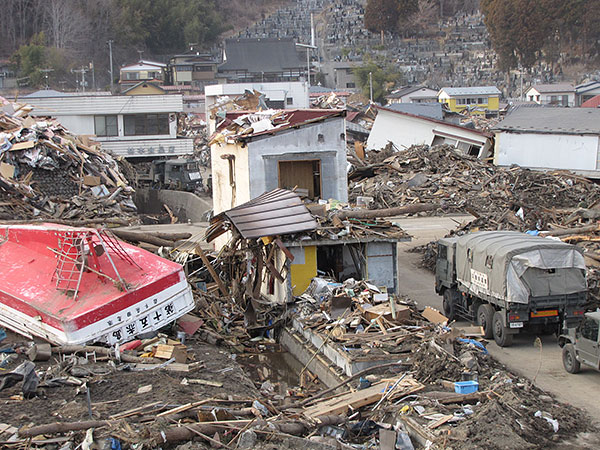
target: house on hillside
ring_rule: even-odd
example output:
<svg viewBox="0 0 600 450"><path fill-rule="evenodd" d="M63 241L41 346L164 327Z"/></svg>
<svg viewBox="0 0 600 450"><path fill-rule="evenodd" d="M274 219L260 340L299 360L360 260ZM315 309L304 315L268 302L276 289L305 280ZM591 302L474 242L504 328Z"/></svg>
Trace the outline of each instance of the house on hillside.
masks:
<svg viewBox="0 0 600 450"><path fill-rule="evenodd" d="M446 144L451 145L467 154L481 158L488 158L492 149L492 134L464 127L439 119L434 111L425 111L430 115L418 115L414 113L405 112L385 107L377 107L378 113L367 141L367 149L374 150L382 149L391 141L399 150L414 145L437 145Z"/></svg>
<svg viewBox="0 0 600 450"><path fill-rule="evenodd" d="M177 114L183 111L183 95L99 95L62 93L53 91L49 95L43 90L25 97L27 102L34 107L31 116L51 116L57 118L60 123L77 135L92 135L96 141L100 142L103 149L108 150L116 155L131 158L188 155L193 153L193 139L177 137Z"/></svg>
<svg viewBox="0 0 600 450"><path fill-rule="evenodd" d="M472 114L479 115L485 115L489 113L497 114L499 111L499 101L501 93L495 86L485 86L481 87L444 87L438 93L438 101L447 105L448 109L454 112L463 112L468 111Z"/></svg>
<svg viewBox="0 0 600 450"><path fill-rule="evenodd" d="M438 102L438 91L424 86L406 86L393 91L388 95L385 96L386 101L388 106L397 103L433 103Z"/></svg>
<svg viewBox="0 0 600 450"><path fill-rule="evenodd" d="M145 60L141 60L137 63L132 65L122 67L120 70L120 78L119 82L122 91L123 91L137 84L141 81L153 82L157 84L163 84L165 77L167 65L162 63Z"/></svg>
<svg viewBox="0 0 600 450"><path fill-rule="evenodd" d="M534 102L538 104L545 105L566 106L570 107L575 106L575 88L570 83L563 83L559 84L541 84L532 86L526 91L525 96L528 102Z"/></svg>
<svg viewBox="0 0 600 450"><path fill-rule="evenodd" d="M495 150L494 161L497 165L508 166L513 164L534 169L560 169L571 170L584 176L600 179L600 110L595 108L568 108L520 106L515 109L501 122L494 128L495 136Z"/></svg>
<svg viewBox="0 0 600 450"><path fill-rule="evenodd" d="M345 111L339 110L287 110L256 112L228 112L218 125L211 139L211 153L214 213L217 214L246 202L274 188L296 189L309 199L334 199L344 202L348 201L345 125Z"/></svg>
<svg viewBox="0 0 600 450"><path fill-rule="evenodd" d="M223 62L218 68L217 78L222 82L233 83L293 82L305 80L307 71L307 63L300 56L292 38L267 38L263 39L226 39L223 54Z"/></svg>
<svg viewBox="0 0 600 450"><path fill-rule="evenodd" d="M194 53L182 54L173 56L169 62L170 79L174 86L188 86L201 87L216 83L216 77L218 62L211 54L201 54L195 51Z"/></svg>
<svg viewBox="0 0 600 450"><path fill-rule="evenodd" d="M575 106L581 106L587 101L591 99L596 96L600 95L600 81L588 81L590 82L583 83L575 87Z"/></svg>

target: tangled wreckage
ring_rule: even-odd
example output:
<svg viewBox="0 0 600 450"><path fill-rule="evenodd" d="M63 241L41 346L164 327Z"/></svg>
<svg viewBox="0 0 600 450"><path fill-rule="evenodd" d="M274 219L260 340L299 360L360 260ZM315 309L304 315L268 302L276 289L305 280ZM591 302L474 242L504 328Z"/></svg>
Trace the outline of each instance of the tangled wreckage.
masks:
<svg viewBox="0 0 600 450"><path fill-rule="evenodd" d="M371 204L375 209L357 208L332 200L309 204L296 192L278 188L215 216L206 230L206 240L223 242L218 252L196 241L181 245L192 233L153 234L103 226L136 222L130 203L132 191L118 163L83 137L72 136L56 122L29 120L22 106L2 115L5 144L0 154L0 214L8 221L0 226L0 304L0 321L28 338L0 331L0 397L0 445L7 448L73 449L78 448L213 448L278 449L547 448L591 429L589 418L571 406L560 403L527 380L510 372L489 355L481 326L457 326L433 308L421 308L400 292L395 273L397 243L411 238L392 218L402 214L437 214L441 207L463 208L451 179L415 180L409 165L423 163L417 158L390 154L398 161L358 162L351 193L353 203ZM505 176L485 172L484 186L496 186ZM479 163L453 155L447 157L476 170ZM372 188L374 176L390 177L390 172L399 177ZM497 222L514 224L516 215L507 213ZM283 371L276 361L283 356L287 364ZM437 164L460 173L468 169Z"/></svg>

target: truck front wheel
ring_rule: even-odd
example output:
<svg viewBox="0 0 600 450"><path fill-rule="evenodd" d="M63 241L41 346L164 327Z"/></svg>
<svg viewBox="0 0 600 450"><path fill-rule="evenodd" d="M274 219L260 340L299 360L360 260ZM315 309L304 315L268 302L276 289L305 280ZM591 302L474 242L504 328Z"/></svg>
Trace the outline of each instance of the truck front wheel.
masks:
<svg viewBox="0 0 600 450"><path fill-rule="evenodd" d="M484 338L489 339L493 338L493 318L495 311L494 307L489 304L483 304L478 307L477 313L477 323L483 328L484 334Z"/></svg>
<svg viewBox="0 0 600 450"><path fill-rule="evenodd" d="M455 307L454 302L456 295L456 291L453 289L445 289L443 295L443 310L444 314L448 319L449 322L455 319Z"/></svg>
<svg viewBox="0 0 600 450"><path fill-rule="evenodd" d="M563 347L562 354L563 366L568 373L574 374L580 372L580 362L576 358L576 353L573 344L567 344Z"/></svg>
<svg viewBox="0 0 600 450"><path fill-rule="evenodd" d="M503 321L502 312L495 312L493 319L493 333L494 339L497 345L501 347L506 347L512 345L513 335L508 333L508 328L504 326Z"/></svg>

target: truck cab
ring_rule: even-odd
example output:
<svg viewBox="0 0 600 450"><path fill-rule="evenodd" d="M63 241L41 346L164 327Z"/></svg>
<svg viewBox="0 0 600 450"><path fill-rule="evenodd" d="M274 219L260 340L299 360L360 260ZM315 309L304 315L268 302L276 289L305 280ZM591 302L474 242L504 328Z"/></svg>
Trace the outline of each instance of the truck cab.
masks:
<svg viewBox="0 0 600 450"><path fill-rule="evenodd" d="M456 238L442 238L437 243L437 257L435 269L435 289L437 294L443 294L443 290L454 288L456 287L455 260L455 256Z"/></svg>
<svg viewBox="0 0 600 450"><path fill-rule="evenodd" d="M156 188L183 190L191 192L202 188L202 179L197 161L190 159L173 159L171 160L158 160L153 162L153 184Z"/></svg>
<svg viewBox="0 0 600 450"><path fill-rule="evenodd" d="M581 368L581 363L600 371L600 349L599 345L600 311L585 313L583 320L575 327L567 328L567 332L559 337L559 344L562 348L562 359L565 370L570 373L578 373Z"/></svg>

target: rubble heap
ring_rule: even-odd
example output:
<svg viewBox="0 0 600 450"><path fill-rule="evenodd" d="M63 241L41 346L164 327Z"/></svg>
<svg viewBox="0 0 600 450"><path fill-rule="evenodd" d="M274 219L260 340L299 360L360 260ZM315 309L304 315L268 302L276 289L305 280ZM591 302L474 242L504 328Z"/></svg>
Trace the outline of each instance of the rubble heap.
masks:
<svg viewBox="0 0 600 450"><path fill-rule="evenodd" d="M34 118L28 115L32 108L28 106L9 102L1 98L4 108L0 115L0 220L26 220L67 221L71 224L84 221L90 222L112 222L126 224L135 220L136 208L132 200L133 189L122 174L116 160L85 137L73 135L55 120Z"/></svg>
<svg viewBox="0 0 600 450"><path fill-rule="evenodd" d="M476 227L485 225L486 229L535 230L544 230L551 226L570 225L578 220L570 217L580 209L594 208L600 201L600 187L587 179L566 171L541 172L515 167L499 167L464 154L450 146L416 146L397 152L390 146L378 152L371 152L364 162L354 158L355 170L349 174L350 183L349 192L351 201L356 202L359 196L373 197L372 208L387 208L417 202L434 202L440 205L439 213L469 213L480 219L470 226Z"/></svg>

